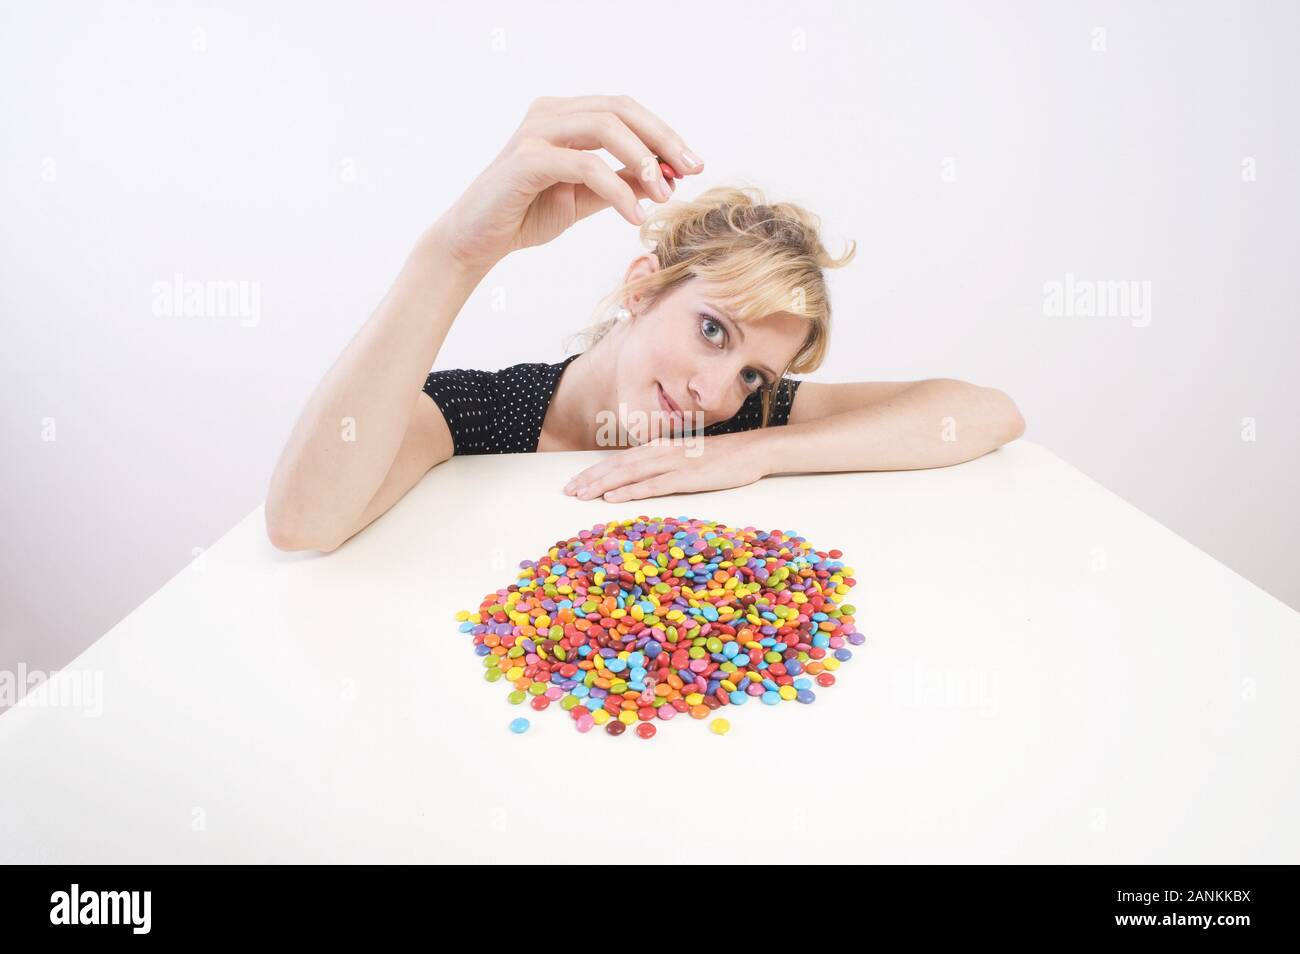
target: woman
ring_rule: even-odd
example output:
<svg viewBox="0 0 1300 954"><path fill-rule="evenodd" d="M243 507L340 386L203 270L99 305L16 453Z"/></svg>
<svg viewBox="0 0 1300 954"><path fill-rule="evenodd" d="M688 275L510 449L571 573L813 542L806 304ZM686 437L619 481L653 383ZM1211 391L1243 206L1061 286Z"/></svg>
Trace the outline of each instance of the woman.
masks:
<svg viewBox="0 0 1300 954"><path fill-rule="evenodd" d="M948 379L830 384L792 381L784 375L816 370L827 348L830 308L821 268L845 265L854 253L833 260L819 242L816 219L793 204L768 205L741 189L712 189L693 202L664 205L648 215L640 200L670 202L677 178L700 173L703 166L673 129L629 97L537 98L505 148L448 211L421 236L388 294L324 377L297 422L272 477L265 508L268 537L278 549L331 551L386 511L432 467L458 453L577 450L634 445L577 473L563 491L581 498L614 501L741 486L777 472L915 469L949 465L976 458L1023 434L1024 423L1012 400L999 391ZM634 259L614 296L619 308L591 334L592 346L558 364L525 364L504 371L428 371L462 305L494 264L513 250L544 244L581 219L611 206L656 244L654 251ZM590 151L602 148L625 164L618 172Z"/></svg>

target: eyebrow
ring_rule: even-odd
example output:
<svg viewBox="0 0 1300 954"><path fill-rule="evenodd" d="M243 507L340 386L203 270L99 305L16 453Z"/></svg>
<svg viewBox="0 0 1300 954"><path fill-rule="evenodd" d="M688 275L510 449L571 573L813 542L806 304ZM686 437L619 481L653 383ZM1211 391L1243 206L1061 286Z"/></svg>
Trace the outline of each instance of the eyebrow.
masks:
<svg viewBox="0 0 1300 954"><path fill-rule="evenodd" d="M703 304L715 311L723 318L739 337L743 344L745 338L744 333L739 323L726 312L711 301L704 300ZM775 383L779 380L779 376L770 368L762 364L755 364L755 366L761 370L766 371L771 382Z"/></svg>

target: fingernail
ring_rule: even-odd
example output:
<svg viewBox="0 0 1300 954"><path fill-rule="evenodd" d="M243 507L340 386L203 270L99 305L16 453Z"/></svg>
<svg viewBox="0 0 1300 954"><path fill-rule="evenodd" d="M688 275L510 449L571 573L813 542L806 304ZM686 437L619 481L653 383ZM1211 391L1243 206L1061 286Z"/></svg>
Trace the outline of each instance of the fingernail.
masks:
<svg viewBox="0 0 1300 954"><path fill-rule="evenodd" d="M704 163L688 150L684 149L681 154L683 160L688 166L695 167L699 167Z"/></svg>
<svg viewBox="0 0 1300 954"><path fill-rule="evenodd" d="M637 219L639 223L645 222L648 215L651 204L646 200L640 200L637 204Z"/></svg>

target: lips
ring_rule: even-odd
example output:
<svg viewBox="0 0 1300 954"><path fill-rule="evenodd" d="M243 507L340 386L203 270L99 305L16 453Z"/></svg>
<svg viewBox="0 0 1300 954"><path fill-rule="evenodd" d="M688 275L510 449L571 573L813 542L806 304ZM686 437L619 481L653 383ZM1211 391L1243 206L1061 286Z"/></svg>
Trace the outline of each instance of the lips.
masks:
<svg viewBox="0 0 1300 954"><path fill-rule="evenodd" d="M685 418L679 405L670 398L661 386L657 383L658 394L661 408L669 413L677 416L679 420Z"/></svg>

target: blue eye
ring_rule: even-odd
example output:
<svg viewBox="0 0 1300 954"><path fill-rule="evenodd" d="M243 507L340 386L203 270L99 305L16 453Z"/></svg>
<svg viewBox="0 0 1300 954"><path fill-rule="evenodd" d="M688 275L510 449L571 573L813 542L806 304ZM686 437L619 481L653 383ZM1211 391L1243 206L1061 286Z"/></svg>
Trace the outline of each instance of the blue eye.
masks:
<svg viewBox="0 0 1300 954"><path fill-rule="evenodd" d="M716 341L707 329L711 327L723 336L723 340L725 340L725 330L718 322L706 315L700 315L701 320L700 326L703 336L712 343Z"/></svg>
<svg viewBox="0 0 1300 954"><path fill-rule="evenodd" d="M721 342L725 345L726 337L726 330L720 323L706 314L700 313L700 329L704 338L712 344L718 344L718 340L713 334L721 335ZM762 373L748 367L742 373L742 380L746 374L752 374L757 377L750 379L745 379L745 383L752 388L767 384L766 378Z"/></svg>

